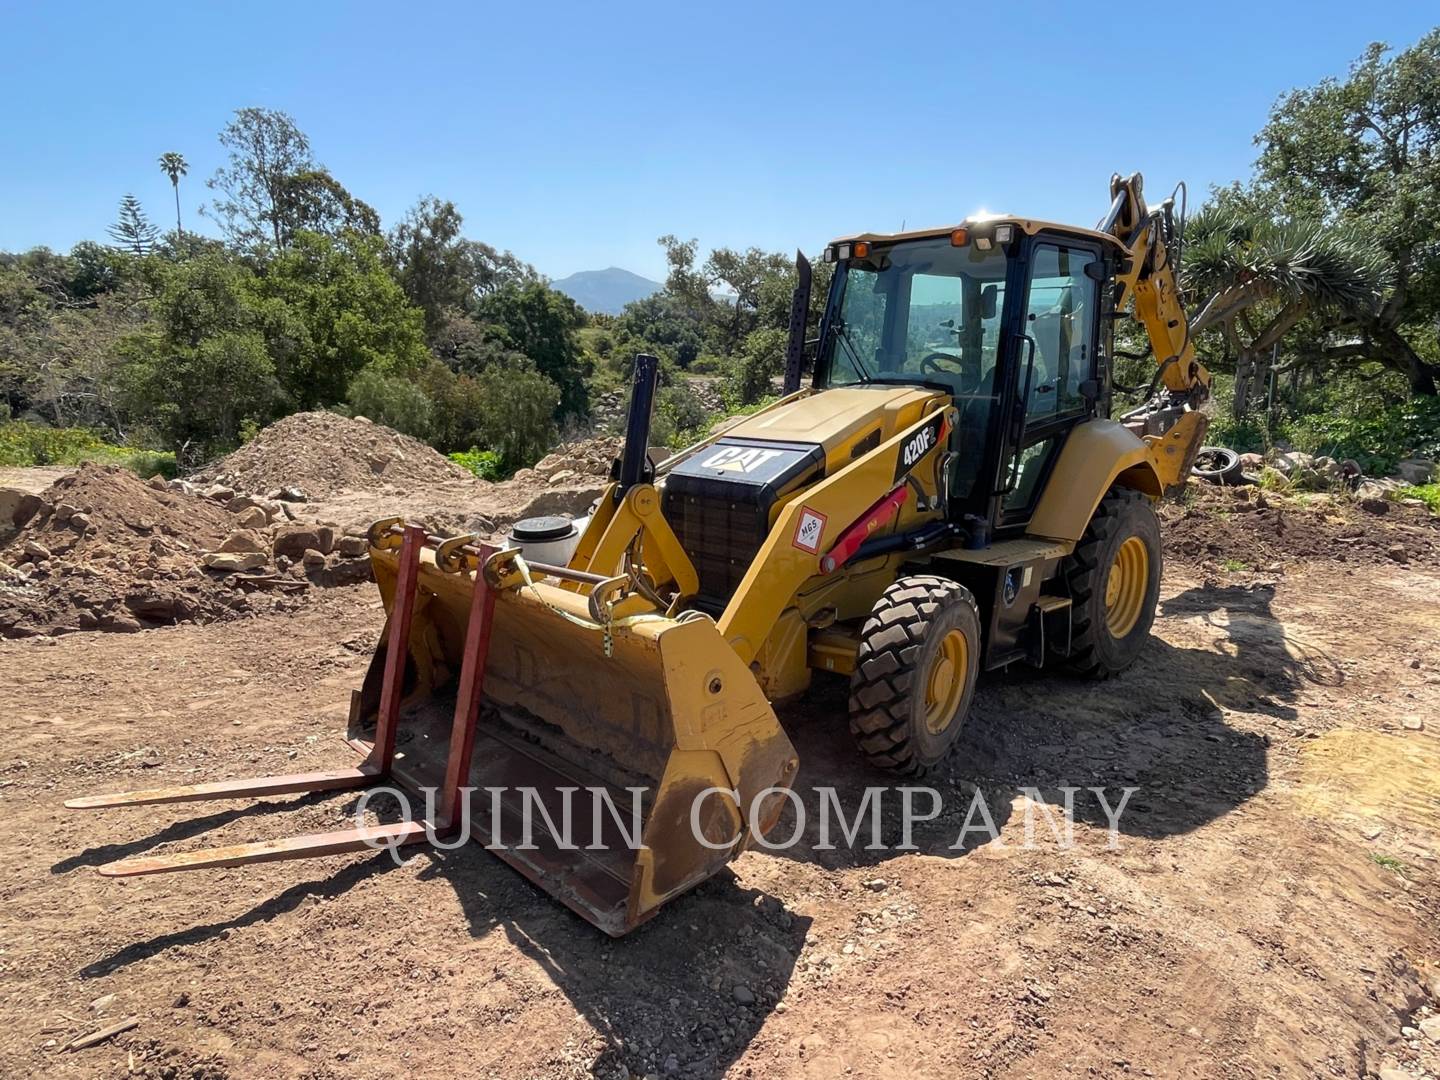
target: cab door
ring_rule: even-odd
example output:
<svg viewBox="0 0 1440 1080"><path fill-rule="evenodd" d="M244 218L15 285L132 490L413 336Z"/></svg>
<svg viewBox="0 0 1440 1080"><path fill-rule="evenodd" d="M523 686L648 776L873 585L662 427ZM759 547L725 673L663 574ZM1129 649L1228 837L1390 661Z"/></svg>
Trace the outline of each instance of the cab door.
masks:
<svg viewBox="0 0 1440 1080"><path fill-rule="evenodd" d="M1082 388L1093 390L1100 329L1100 281L1104 277L1099 246L1069 237L1039 235L1030 241L1023 301L1014 342L1012 373L1008 397L1010 422L997 495L997 529L1027 523L1067 434L1093 411L1093 401L1082 393Z"/></svg>

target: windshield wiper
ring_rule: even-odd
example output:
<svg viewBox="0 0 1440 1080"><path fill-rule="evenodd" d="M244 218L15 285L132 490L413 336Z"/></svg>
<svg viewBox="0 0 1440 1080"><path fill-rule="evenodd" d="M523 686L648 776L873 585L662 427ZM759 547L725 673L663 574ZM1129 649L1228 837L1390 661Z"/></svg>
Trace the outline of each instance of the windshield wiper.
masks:
<svg viewBox="0 0 1440 1080"><path fill-rule="evenodd" d="M839 342L843 344L849 359L862 381L868 382L875 381L868 369L861 360L848 335L848 331L843 320L837 318L832 325L832 333Z"/></svg>

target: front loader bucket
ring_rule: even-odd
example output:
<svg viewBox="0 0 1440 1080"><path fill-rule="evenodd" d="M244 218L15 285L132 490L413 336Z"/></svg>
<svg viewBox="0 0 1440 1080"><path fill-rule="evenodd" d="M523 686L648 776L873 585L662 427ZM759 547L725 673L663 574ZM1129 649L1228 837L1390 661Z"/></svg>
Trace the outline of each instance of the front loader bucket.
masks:
<svg viewBox="0 0 1440 1080"><path fill-rule="evenodd" d="M617 937L654 913L660 905L713 874L776 822L785 797L797 767L796 753L754 677L709 619L650 616L618 621L607 634L593 624L586 595L538 577L533 585L496 589L469 775L468 828L474 838L602 930ZM442 785L477 571L427 548L421 556L393 765L394 777L413 791ZM367 753L374 733L384 666L392 642L383 639L366 679L352 702L350 738ZM372 548L375 575L388 611L394 606L398 561L394 549Z"/></svg>

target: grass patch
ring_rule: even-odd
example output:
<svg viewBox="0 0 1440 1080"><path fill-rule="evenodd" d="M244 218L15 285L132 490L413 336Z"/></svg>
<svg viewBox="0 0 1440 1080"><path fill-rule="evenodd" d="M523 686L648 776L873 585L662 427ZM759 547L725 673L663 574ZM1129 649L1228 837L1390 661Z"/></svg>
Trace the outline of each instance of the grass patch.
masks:
<svg viewBox="0 0 1440 1080"><path fill-rule="evenodd" d="M1371 860L1384 869L1389 870L1403 877L1408 877L1409 866L1398 858L1380 853L1371 853Z"/></svg>
<svg viewBox="0 0 1440 1080"><path fill-rule="evenodd" d="M1429 483L1431 484L1409 486L1399 489L1397 493L1401 498L1412 498L1421 500L1426 504L1432 514L1440 514L1440 483Z"/></svg>
<svg viewBox="0 0 1440 1080"><path fill-rule="evenodd" d="M80 428L53 428L21 421L0 424L0 466L25 467L52 465L77 465L87 462L121 465L147 478L158 473L170 478L177 474L175 454L108 443L96 432Z"/></svg>
<svg viewBox="0 0 1440 1080"><path fill-rule="evenodd" d="M1227 557L1221 564L1223 569L1228 572L1242 572L1250 570L1250 565L1241 560Z"/></svg>

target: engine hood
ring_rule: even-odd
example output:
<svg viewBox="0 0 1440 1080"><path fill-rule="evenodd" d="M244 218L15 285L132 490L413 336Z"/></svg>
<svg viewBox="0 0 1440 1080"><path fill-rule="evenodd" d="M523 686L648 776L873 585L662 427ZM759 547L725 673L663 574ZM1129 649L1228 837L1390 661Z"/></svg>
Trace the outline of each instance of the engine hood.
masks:
<svg viewBox="0 0 1440 1080"><path fill-rule="evenodd" d="M945 395L933 390L914 387L874 385L823 390L739 422L724 431L724 439L758 440L767 443L796 443L822 447L827 473L883 442L922 417L928 403Z"/></svg>

